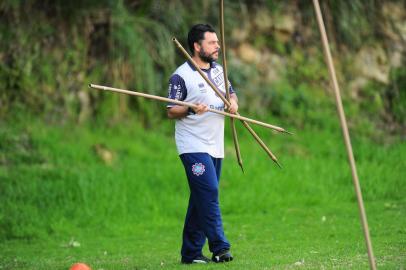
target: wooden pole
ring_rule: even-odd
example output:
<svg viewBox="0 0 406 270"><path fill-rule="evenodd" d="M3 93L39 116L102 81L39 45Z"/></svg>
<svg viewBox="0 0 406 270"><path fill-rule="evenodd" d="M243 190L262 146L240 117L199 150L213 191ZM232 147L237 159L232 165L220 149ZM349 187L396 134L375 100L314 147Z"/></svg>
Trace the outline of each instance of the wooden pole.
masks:
<svg viewBox="0 0 406 270"><path fill-rule="evenodd" d="M193 108L197 108L197 104L176 100L172 99L139 92L116 88L99 85L93 84L89 84L89 87L96 89L114 92L143 97L146 98L160 101L167 102L179 105ZM259 121L252 119L239 115L233 114L218 110L208 108L208 111L226 116L259 125L268 128L281 132L286 132L283 128Z"/></svg>
<svg viewBox="0 0 406 270"><path fill-rule="evenodd" d="M361 221L368 253L370 269L376 270L376 266L374 257L373 253L372 244L370 238L368 225L365 211L363 201L361 190L357 173L356 166L351 144L350 137L341 98L339 86L337 80L329 45L325 28L318 0L313 0L315 10L319 28L321 35L325 56L329 71L330 77L332 81L334 90L337 109L341 125L343 135L348 157L349 162L351 169L353 182L357 198Z"/></svg>
<svg viewBox="0 0 406 270"><path fill-rule="evenodd" d="M222 100L225 104L226 106L230 106L230 103L217 88L208 78L198 66L195 62L183 47L178 41L176 38L173 38L173 41L179 49L198 72L211 87ZM267 153L272 160L280 167L282 167L281 166L276 157L269 149L265 144L255 132L249 125L249 124L244 121L242 121L243 124L248 130L260 145ZM285 130L281 132L284 132L289 134L293 134ZM239 115L238 112L237 115Z"/></svg>
<svg viewBox="0 0 406 270"><path fill-rule="evenodd" d="M226 50L225 42L224 21L224 0L220 0L219 14L220 20L220 31L221 41L222 59L223 65L224 83L226 91L226 97L229 102L230 100L230 93L227 73ZM232 131L233 140L235 148L238 163L242 171L244 172L243 165L238 139L234 118L230 118L230 122Z"/></svg>

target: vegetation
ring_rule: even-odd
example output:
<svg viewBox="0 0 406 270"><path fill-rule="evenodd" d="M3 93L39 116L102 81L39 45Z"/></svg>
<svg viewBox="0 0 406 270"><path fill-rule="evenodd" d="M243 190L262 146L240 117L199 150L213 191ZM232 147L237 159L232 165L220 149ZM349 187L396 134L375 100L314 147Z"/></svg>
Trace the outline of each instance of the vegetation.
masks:
<svg viewBox="0 0 406 270"><path fill-rule="evenodd" d="M91 82L144 91L165 96L168 78L177 64L185 60L176 54L170 38L175 35L186 47L185 36L192 23L207 21L217 27L217 1L195 1L192 5L180 0L164 1L56 1L26 1L4 0L0 5L0 33L2 41L0 48L0 117L18 110L45 117L55 122L77 121L84 122L97 118L118 120L134 112L144 116L144 126L153 121L159 121L164 114L159 106L142 100L115 95L110 95L87 89L87 84ZM299 2L295 4L275 1L226 1L226 26L227 42L230 47L230 76L239 92L242 108L251 114L264 115L274 114L287 122L294 118L293 124L301 126L309 122L314 125L313 110L318 115L333 112L331 98L325 95L329 84L311 3ZM349 68L356 52L365 44L393 44L383 34L386 23L383 11L384 2L371 0L349 2L329 1L323 4L327 26L335 53L349 54L351 59L335 59L340 72L345 80L341 80L344 91L357 71ZM343 96L348 102L349 119L357 126L393 125L395 134L404 126L405 99L401 91L405 74L404 68L391 67L391 75L387 84L372 82L363 86L355 99L349 93ZM273 64L260 62L246 63L239 61L238 48L241 44L253 44L258 54L275 56L283 60ZM282 68L282 70L271 80L267 70ZM297 9L297 16L292 15ZM372 103L372 108L365 110ZM294 28L288 26L293 23Z"/></svg>

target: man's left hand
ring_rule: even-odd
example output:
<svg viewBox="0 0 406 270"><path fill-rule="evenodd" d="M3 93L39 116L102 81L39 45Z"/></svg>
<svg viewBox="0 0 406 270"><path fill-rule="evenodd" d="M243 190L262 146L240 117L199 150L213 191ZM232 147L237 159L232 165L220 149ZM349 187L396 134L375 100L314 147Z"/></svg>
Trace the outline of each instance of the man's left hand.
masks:
<svg viewBox="0 0 406 270"><path fill-rule="evenodd" d="M230 99L230 103L231 103L229 108L228 109L230 113L235 114L237 113L238 109L238 105L236 101L232 98Z"/></svg>

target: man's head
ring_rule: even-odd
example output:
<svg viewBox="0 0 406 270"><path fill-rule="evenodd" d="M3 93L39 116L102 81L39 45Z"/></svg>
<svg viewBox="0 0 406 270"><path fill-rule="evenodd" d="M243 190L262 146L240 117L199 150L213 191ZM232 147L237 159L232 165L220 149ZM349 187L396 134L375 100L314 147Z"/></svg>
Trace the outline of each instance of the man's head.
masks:
<svg viewBox="0 0 406 270"><path fill-rule="evenodd" d="M217 36L213 27L207 24L197 24L192 27L188 34L188 42L189 48L193 56L199 56L202 61L209 63L218 59L218 53L220 48L219 43Z"/></svg>

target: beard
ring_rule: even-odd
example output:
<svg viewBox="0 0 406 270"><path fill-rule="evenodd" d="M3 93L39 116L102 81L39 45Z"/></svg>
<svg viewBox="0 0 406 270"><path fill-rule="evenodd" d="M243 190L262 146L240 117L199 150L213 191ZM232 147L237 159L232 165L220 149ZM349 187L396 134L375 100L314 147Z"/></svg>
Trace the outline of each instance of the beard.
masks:
<svg viewBox="0 0 406 270"><path fill-rule="evenodd" d="M214 54L219 52L217 51L211 54L208 53L203 50L202 49L199 53L199 56L201 60L207 63L210 63L218 59L216 58L218 57L214 57Z"/></svg>

